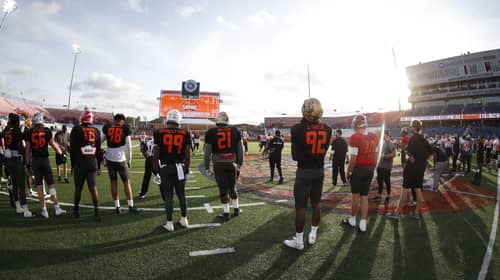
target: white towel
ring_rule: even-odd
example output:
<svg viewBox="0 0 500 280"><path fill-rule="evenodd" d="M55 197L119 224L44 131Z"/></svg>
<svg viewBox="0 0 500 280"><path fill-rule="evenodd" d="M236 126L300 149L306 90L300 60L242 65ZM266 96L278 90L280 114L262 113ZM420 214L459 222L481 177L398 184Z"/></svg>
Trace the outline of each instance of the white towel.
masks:
<svg viewBox="0 0 500 280"><path fill-rule="evenodd" d="M177 163L176 165L178 177L179 182L180 181L185 180L184 169L184 165L181 163Z"/></svg>

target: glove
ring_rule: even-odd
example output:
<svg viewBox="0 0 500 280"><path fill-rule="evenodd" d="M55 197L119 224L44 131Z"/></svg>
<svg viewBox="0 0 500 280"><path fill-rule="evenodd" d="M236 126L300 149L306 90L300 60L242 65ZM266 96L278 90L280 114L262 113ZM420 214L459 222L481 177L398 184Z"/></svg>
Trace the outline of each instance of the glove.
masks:
<svg viewBox="0 0 500 280"><path fill-rule="evenodd" d="M127 165L130 170L131 166L131 161L128 161L127 164Z"/></svg>
<svg viewBox="0 0 500 280"><path fill-rule="evenodd" d="M206 176L213 177L214 175L213 171L209 170L211 169L206 169L205 172Z"/></svg>
<svg viewBox="0 0 500 280"><path fill-rule="evenodd" d="M188 175L189 173L190 175L190 171L189 168L188 168L184 166L184 174Z"/></svg>

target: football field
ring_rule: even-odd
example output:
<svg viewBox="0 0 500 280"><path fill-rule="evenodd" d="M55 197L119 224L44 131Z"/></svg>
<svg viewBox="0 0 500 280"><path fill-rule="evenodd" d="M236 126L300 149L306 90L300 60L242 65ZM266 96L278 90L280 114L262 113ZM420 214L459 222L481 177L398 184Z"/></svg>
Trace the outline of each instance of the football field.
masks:
<svg viewBox="0 0 500 280"><path fill-rule="evenodd" d="M224 223L216 217L221 210L218 191L214 181L201 173L202 152L192 156L191 171L186 184L189 221L193 228L182 228L176 223L174 232L167 232L160 226L166 222L158 186L151 182L147 198L140 200L136 197L142 182L144 162L135 141L131 177L135 205L146 210L138 214L128 213L122 185L118 184L123 214L114 214L109 181L105 166L98 180L102 222L94 222L92 209L81 208L81 218L75 219L71 214L74 188L72 176L70 184L56 183L60 202L68 203L66 215L55 217L52 204L48 204L50 219L41 218L39 202L28 200L29 207L37 216L31 219L23 219L10 206L4 183L0 193L0 279L403 279L478 279L490 238L496 203L494 196L479 197L484 204L468 199L469 194L462 194L466 207L449 211L426 211L419 221L406 216L395 222L375 213L369 216L367 233L340 226L340 220L346 216L333 207L324 207L316 245L307 245L307 235L310 230L310 211L307 215L304 252L284 247L282 242L294 235L294 210L292 202L280 203L280 197L275 198L243 188L240 194L241 216ZM486 279L500 279L500 253L498 245L494 245L490 267ZM484 171L482 185L476 189L496 194L497 178L495 172ZM197 251L227 249L232 252L195 256ZM268 178L267 161L261 160L263 173L257 181L261 182ZM92 205L87 188L82 191L82 205ZM250 152L258 162L258 143L250 143ZM325 177L325 187L331 187L331 177ZM177 209L174 213L174 222L178 221L180 213ZM178 200L174 195L174 207L178 208ZM284 186L267 186L267 188L288 188ZM289 143L284 155L289 158ZM445 194L443 201L453 201ZM52 155L51 162L55 169L55 163ZM284 178L289 182L294 178Z"/></svg>

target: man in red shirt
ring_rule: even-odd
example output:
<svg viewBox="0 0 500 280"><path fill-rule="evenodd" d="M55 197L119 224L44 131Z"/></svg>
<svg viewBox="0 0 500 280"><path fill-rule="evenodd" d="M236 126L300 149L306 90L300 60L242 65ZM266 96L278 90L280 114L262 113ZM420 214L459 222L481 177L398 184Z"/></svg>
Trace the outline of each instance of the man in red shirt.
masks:
<svg viewBox="0 0 500 280"><path fill-rule="evenodd" d="M361 207L361 219L359 223L359 229L362 233L366 231L366 222L368 211L368 194L373 176L376 163L377 148L379 140L377 134L366 131L367 127L367 121L366 116L360 114L355 116L352 121L352 125L355 132L349 139L349 144L351 147L351 153L347 173L347 179L351 185L352 200L351 211L351 217L348 219L343 219L342 223L351 227L356 227L356 217Z"/></svg>

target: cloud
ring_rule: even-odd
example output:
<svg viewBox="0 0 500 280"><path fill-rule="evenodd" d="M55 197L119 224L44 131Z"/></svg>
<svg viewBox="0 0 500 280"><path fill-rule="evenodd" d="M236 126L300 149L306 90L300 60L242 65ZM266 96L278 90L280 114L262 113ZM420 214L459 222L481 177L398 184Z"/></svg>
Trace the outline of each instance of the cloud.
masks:
<svg viewBox="0 0 500 280"><path fill-rule="evenodd" d="M6 75L0 73L0 90L2 91L6 91L8 84L8 79Z"/></svg>
<svg viewBox="0 0 500 280"><path fill-rule="evenodd" d="M31 74L33 71L32 67L30 66L18 66L20 67L16 67L7 71L6 73L13 76L18 76Z"/></svg>
<svg viewBox="0 0 500 280"><path fill-rule="evenodd" d="M144 13L147 9L145 4L145 0L128 0L127 3L127 7L128 9L138 13Z"/></svg>
<svg viewBox="0 0 500 280"><path fill-rule="evenodd" d="M303 82L307 82L308 78L306 70L302 72L300 71L288 70L290 71L282 72L269 72L264 74L264 80L270 82ZM317 78L314 74L310 73L310 77L311 84L319 85L323 85L322 81Z"/></svg>
<svg viewBox="0 0 500 280"><path fill-rule="evenodd" d="M27 15L21 23L23 28L29 30L30 34L32 34L34 38L40 40L45 39L47 30L48 31L49 27L47 29L48 19L59 13L62 9L61 5L55 2L47 3L37 2L32 3Z"/></svg>
<svg viewBox="0 0 500 280"><path fill-rule="evenodd" d="M82 82L75 83L74 88L76 90L89 90L89 93L85 93L81 96L96 97L92 94L96 92L101 92L110 95L121 94L125 94L131 96L135 96L139 95L139 86L136 85L112 74L106 73L93 72L89 78Z"/></svg>
<svg viewBox="0 0 500 280"><path fill-rule="evenodd" d="M234 30L238 29L237 25L227 20L223 17L221 16L217 16L216 18L216 22L221 26L228 29Z"/></svg>
<svg viewBox="0 0 500 280"><path fill-rule="evenodd" d="M183 8L178 8L176 11L180 16L186 18L191 16L197 13L199 13L205 10L205 7L199 4L194 4L196 5L181 7Z"/></svg>
<svg viewBox="0 0 500 280"><path fill-rule="evenodd" d="M269 13L265 11L261 10L255 14L249 16L248 18L248 22L255 25L260 26L268 22L272 21L274 17Z"/></svg>

